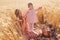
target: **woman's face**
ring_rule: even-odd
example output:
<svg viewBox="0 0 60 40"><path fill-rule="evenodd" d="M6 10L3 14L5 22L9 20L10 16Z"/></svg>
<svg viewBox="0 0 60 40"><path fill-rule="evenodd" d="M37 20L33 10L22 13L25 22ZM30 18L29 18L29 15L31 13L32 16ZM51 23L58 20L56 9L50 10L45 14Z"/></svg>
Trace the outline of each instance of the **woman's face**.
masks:
<svg viewBox="0 0 60 40"><path fill-rule="evenodd" d="M16 11L16 17L20 18L22 15L21 11L18 9Z"/></svg>
<svg viewBox="0 0 60 40"><path fill-rule="evenodd" d="M22 14L20 10L19 12L19 16L22 16Z"/></svg>

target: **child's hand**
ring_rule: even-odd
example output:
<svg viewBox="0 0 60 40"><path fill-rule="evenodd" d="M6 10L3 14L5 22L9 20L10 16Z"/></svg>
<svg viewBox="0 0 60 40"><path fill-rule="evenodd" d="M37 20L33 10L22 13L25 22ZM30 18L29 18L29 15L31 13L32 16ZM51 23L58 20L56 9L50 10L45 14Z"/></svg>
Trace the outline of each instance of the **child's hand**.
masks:
<svg viewBox="0 0 60 40"><path fill-rule="evenodd" d="M40 11L38 10L42 9L42 7L38 7L40 8L36 9L36 11Z"/></svg>

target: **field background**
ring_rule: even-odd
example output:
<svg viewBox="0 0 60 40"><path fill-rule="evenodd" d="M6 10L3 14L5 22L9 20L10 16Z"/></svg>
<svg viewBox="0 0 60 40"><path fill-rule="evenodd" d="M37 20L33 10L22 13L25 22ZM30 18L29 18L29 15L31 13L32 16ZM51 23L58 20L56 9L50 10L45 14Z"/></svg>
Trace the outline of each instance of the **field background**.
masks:
<svg viewBox="0 0 60 40"><path fill-rule="evenodd" d="M16 18L14 14L15 10L16 9L20 9L21 10L23 14L25 14L28 8L27 5L30 1L31 2L34 4L34 8L37 8L42 6L42 8L38 13L38 18L39 16L41 20L41 14L43 13L45 16L45 20L46 18L47 22L53 24L55 26L56 26L60 25L60 0L0 0L0 40L25 40L26 39L23 35L22 37L20 36L19 35L16 30L15 25L16 27L15 22L15 20Z"/></svg>

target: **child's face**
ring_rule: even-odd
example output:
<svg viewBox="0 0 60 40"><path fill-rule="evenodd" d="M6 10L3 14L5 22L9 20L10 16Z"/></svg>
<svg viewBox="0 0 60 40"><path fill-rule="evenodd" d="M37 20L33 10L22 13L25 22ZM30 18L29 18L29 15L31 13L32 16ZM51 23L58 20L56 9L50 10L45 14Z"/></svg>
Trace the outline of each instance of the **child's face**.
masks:
<svg viewBox="0 0 60 40"><path fill-rule="evenodd" d="M30 4L29 9L33 9L33 5L31 5Z"/></svg>

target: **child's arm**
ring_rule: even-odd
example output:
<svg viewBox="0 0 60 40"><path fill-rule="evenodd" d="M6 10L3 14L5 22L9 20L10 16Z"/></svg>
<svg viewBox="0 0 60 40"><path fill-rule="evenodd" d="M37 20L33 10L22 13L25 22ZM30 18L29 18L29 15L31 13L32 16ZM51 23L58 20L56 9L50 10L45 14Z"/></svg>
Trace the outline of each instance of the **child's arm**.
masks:
<svg viewBox="0 0 60 40"><path fill-rule="evenodd" d="M43 7L38 7L40 8L36 9L37 12L39 10Z"/></svg>
<svg viewBox="0 0 60 40"><path fill-rule="evenodd" d="M37 8L39 9L35 9L36 13L41 9L43 8L41 7Z"/></svg>

